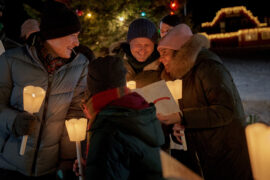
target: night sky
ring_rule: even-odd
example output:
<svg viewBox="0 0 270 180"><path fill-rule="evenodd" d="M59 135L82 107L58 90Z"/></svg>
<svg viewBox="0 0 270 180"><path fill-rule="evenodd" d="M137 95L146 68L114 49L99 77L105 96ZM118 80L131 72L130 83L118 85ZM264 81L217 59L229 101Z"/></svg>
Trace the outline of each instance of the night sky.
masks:
<svg viewBox="0 0 270 180"><path fill-rule="evenodd" d="M247 7L247 9L251 11L255 16L258 16L260 21L263 22L264 17L270 17L270 7L266 5L267 0L187 0L187 12L192 14L193 23L199 25L203 22L212 21L217 11L224 7L227 7L243 5ZM19 40L20 31L20 27L23 22L28 18L29 18L23 8L23 3L27 4L39 11L42 9L42 0L2 0L6 2L6 11L4 14L4 19L6 26L7 33L9 37L15 40Z"/></svg>
<svg viewBox="0 0 270 180"><path fill-rule="evenodd" d="M243 5L247 7L247 10L250 10L253 14L254 16L258 16L258 17L261 21L265 16L270 17L270 7L266 5L267 1L263 0L187 0L188 4L187 7L187 11L192 11L193 16L193 20L197 23L200 23L208 21L212 21L216 14L216 12L222 8L227 7L239 6Z"/></svg>

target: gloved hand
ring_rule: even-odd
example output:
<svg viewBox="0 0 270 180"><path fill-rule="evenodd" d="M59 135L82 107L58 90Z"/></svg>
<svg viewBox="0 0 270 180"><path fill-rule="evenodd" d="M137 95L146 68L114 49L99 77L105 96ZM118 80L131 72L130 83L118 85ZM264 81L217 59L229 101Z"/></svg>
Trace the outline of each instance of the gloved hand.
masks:
<svg viewBox="0 0 270 180"><path fill-rule="evenodd" d="M36 126L37 120L38 122L38 117L29 113L24 111L25 112L22 112L18 113L16 117L13 126L13 130L12 128L13 133L17 136L30 135L34 132Z"/></svg>

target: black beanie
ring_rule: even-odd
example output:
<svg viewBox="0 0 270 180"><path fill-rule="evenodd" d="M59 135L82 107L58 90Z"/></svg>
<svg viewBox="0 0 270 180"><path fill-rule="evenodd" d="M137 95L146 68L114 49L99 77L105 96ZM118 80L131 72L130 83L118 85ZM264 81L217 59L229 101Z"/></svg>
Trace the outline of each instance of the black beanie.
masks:
<svg viewBox="0 0 270 180"><path fill-rule="evenodd" d="M116 56L107 56L105 57L100 57L90 62L88 68L88 89L90 92L91 96L95 95L95 94L109 89L121 87L126 86L126 70L124 66L123 61L122 59Z"/></svg>
<svg viewBox="0 0 270 180"><path fill-rule="evenodd" d="M81 29L81 25L79 20L76 14L70 9L66 7L63 3L52 1L50 1L45 7L44 11L41 18L40 28L40 32L43 39L45 40L57 38L69 35L80 31Z"/></svg>
<svg viewBox="0 0 270 180"><path fill-rule="evenodd" d="M163 17L161 21L162 22L169 25L169 26L173 26L173 27L179 24L184 23L184 21L177 15L168 15L164 17Z"/></svg>
<svg viewBox="0 0 270 180"><path fill-rule="evenodd" d="M143 18L139 18L135 20L129 25L129 27L127 36L127 40L129 43L132 39L140 37L144 37L148 38L154 42L155 43L157 43L158 36L156 27L154 23L147 19Z"/></svg>

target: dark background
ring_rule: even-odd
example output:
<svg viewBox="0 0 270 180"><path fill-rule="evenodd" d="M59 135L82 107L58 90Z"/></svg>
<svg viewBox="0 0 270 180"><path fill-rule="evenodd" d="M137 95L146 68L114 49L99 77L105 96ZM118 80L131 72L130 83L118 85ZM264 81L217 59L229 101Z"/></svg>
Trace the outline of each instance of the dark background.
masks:
<svg viewBox="0 0 270 180"><path fill-rule="evenodd" d="M193 16L193 20L198 23L204 22L207 21L211 21L215 16L217 11L224 7L241 6L246 6L248 10L249 10L254 14L252 15L258 16L261 21L266 16L270 17L270 11L269 6L265 4L268 1L260 0L214 0L216 1L210 0L189 0L187 4L187 11L192 11Z"/></svg>
<svg viewBox="0 0 270 180"><path fill-rule="evenodd" d="M217 11L224 7L229 7L243 5L247 7L247 9L251 11L254 15L258 17L261 22L264 22L265 17L270 17L270 10L266 3L266 0L206 0L186 0L187 2L186 9L188 13L192 13L192 20L195 25L199 25L203 22L210 21L215 17ZM20 29L21 25L24 21L31 17L25 12L23 4L26 4L38 11L42 11L43 5L46 0L0 0L0 3L5 3L5 8L3 13L3 17L0 20L4 24L6 35L10 38L19 42L21 41L20 36ZM171 1L165 0L169 3ZM168 7L168 12L170 11Z"/></svg>

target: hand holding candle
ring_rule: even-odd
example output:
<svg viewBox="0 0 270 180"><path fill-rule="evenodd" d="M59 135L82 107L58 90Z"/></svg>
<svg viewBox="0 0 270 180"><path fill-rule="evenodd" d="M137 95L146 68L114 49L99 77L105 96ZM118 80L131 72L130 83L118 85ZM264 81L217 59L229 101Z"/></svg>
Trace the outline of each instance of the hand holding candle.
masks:
<svg viewBox="0 0 270 180"><path fill-rule="evenodd" d="M77 159L78 161L79 168L80 180L82 180L82 173L81 156L81 150L80 141L82 141L84 140L86 136L87 120L88 119L82 118L78 119L74 119L66 120L65 122L70 141L76 142Z"/></svg>
<svg viewBox="0 0 270 180"><path fill-rule="evenodd" d="M170 81L166 82L167 85L177 104L179 105L178 99L182 99L182 80L178 80L180 79L174 81ZM180 134L182 135L181 138L184 150L186 151L187 150L187 146L186 141L184 130L180 130ZM181 110L180 113L182 114Z"/></svg>
<svg viewBox="0 0 270 180"><path fill-rule="evenodd" d="M36 127L36 123L38 119L36 116L25 111L23 112L19 112L16 117L14 121L13 128L13 133L17 136L31 135L34 131Z"/></svg>
<svg viewBox="0 0 270 180"><path fill-rule="evenodd" d="M23 90L23 98L24 110L31 114L38 112L43 102L45 96L45 92L42 88L38 87L30 86L25 86ZM20 150L20 155L24 155L25 150L28 136L26 135L24 136L23 137L22 142Z"/></svg>

